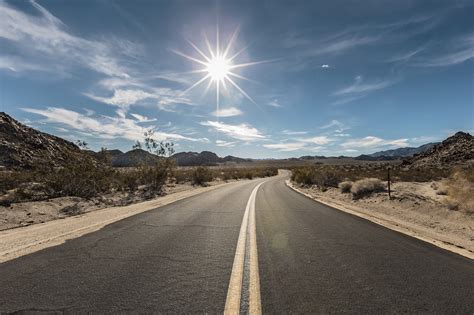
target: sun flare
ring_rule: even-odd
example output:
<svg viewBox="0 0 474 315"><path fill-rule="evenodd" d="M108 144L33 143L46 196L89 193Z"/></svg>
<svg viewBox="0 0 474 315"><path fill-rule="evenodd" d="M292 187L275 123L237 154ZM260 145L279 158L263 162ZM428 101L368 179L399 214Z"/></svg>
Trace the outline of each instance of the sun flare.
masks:
<svg viewBox="0 0 474 315"><path fill-rule="evenodd" d="M267 61L250 62L239 64L234 64L233 62L246 48L241 49L230 57L228 55L236 38L238 33L238 28L232 35L225 49L222 52L219 42L219 31L216 32L216 45L214 50L206 36L204 38L208 51L208 55L202 51L199 47L192 42L188 40L189 43L194 49L203 59L190 56L178 51L172 51L175 53L187 59L204 66L204 68L199 70L191 71L191 73L204 73L205 75L186 90L183 93L183 94L188 92L207 80L208 80L208 84L204 92L208 91L211 85L215 84L216 96L216 112L219 113L219 103L221 90L221 86L226 92L228 87L228 83L236 89L249 100L256 105L256 103L237 83L235 79L251 80L235 72L236 69L267 62Z"/></svg>
<svg viewBox="0 0 474 315"><path fill-rule="evenodd" d="M230 69L230 61L228 60L222 56L215 56L208 62L207 63L206 68L210 77L213 81L222 81L229 75Z"/></svg>

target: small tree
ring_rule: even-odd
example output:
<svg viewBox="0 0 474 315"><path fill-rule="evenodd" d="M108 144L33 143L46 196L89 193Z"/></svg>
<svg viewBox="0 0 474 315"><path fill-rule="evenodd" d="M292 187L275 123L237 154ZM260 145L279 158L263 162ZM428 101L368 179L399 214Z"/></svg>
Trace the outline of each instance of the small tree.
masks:
<svg viewBox="0 0 474 315"><path fill-rule="evenodd" d="M150 161L148 155L144 162L140 163L140 167L142 175L142 179L155 191L161 191L162 186L165 184L167 179L172 175L174 166L175 166L174 161L170 157L174 152L174 144L170 142L160 141L155 140L155 129L149 129L144 134L144 147L150 154L154 154L158 157L156 160ZM141 144L138 140L134 147L135 148L141 148Z"/></svg>

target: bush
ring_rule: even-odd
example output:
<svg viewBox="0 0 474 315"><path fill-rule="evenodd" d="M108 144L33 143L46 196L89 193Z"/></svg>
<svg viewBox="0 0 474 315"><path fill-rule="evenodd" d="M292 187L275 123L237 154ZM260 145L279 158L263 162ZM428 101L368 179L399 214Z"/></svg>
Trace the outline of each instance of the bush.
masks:
<svg viewBox="0 0 474 315"><path fill-rule="evenodd" d="M474 214L474 168L470 168L468 169L459 169L455 170L448 180L447 183L448 201L447 199L448 207L452 210L459 210L469 214Z"/></svg>
<svg viewBox="0 0 474 315"><path fill-rule="evenodd" d="M196 185L206 186L207 182L212 181L213 177L213 176L209 169L205 167L200 166L195 169L192 175L193 183Z"/></svg>
<svg viewBox="0 0 474 315"><path fill-rule="evenodd" d="M350 193L353 183L352 181L346 181L339 183L339 185L338 186L342 194L343 193Z"/></svg>
<svg viewBox="0 0 474 315"><path fill-rule="evenodd" d="M38 171L38 175L43 175L43 182L48 192L52 197L69 196L74 196L86 198L90 198L95 196L100 193L110 190L112 183L112 179L115 172L112 168L97 163L90 158L82 159L69 159L64 167L58 168L43 169Z"/></svg>
<svg viewBox="0 0 474 315"><path fill-rule="evenodd" d="M365 179L359 180L353 183L353 184L350 191L352 195L353 199L358 199L371 194L375 192L379 192L384 190L385 189L384 185L381 180L380 180L376 178L367 178Z"/></svg>

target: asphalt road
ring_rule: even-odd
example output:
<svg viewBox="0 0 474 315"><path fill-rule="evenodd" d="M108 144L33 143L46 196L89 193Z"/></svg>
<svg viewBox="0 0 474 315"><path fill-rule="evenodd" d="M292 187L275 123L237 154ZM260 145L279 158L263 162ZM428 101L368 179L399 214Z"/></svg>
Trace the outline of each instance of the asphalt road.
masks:
<svg viewBox="0 0 474 315"><path fill-rule="evenodd" d="M257 191L254 210L259 282L259 301L263 313L401 313L458 313L472 314L474 310L474 261L315 202L293 191L286 186L282 177L236 183L116 222L98 231L50 248L0 264L0 312L106 312L223 313L230 290L229 283L235 272L236 248L251 193L258 184L264 182ZM246 230L244 264L241 294L241 310L248 310L248 295L256 294L247 290L255 279L248 267L253 228Z"/></svg>

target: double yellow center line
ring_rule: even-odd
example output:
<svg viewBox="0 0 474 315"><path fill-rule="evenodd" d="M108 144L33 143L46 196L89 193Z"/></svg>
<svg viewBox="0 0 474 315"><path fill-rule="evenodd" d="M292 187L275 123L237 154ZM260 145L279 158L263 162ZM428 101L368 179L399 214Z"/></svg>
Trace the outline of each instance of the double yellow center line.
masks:
<svg viewBox="0 0 474 315"><path fill-rule="evenodd" d="M242 288L248 289L248 303L248 307L246 311L250 314L261 314L260 282L259 278L258 261L255 216L255 204L257 192L259 188L263 183L263 181L254 188L247 203L239 235L227 296L225 307L224 314L239 314L241 310L242 298ZM248 272L248 286L243 286L244 276L244 267ZM247 260L245 259L247 252ZM245 293L245 299L247 296Z"/></svg>

